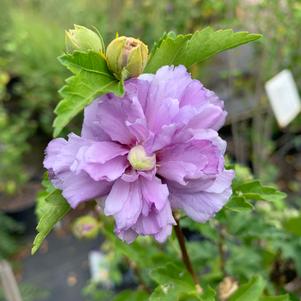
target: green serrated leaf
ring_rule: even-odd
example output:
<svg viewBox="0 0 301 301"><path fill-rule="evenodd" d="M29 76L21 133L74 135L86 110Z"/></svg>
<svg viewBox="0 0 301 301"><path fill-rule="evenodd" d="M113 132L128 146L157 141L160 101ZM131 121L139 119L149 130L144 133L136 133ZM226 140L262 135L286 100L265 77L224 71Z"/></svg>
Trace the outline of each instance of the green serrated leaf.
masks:
<svg viewBox="0 0 301 301"><path fill-rule="evenodd" d="M49 180L48 178L48 174L46 171L43 176L42 184L43 190L42 190L38 193L37 198L35 210L35 213L39 221L45 212L45 208L47 211L47 206L45 206L45 203L47 198L50 194L56 190L56 189Z"/></svg>
<svg viewBox="0 0 301 301"><path fill-rule="evenodd" d="M153 50L148 63L145 69L145 72L154 73L156 70L165 65L178 65L182 64L188 67L196 63L199 63L218 53L228 49L234 48L240 45L259 39L262 35L245 32L234 32L230 29L214 31L212 28L208 27L196 32L192 35L179 35L174 38L171 36L167 36L156 45Z"/></svg>
<svg viewBox="0 0 301 301"><path fill-rule="evenodd" d="M231 29L222 30L214 31L212 28L208 27L200 31L195 32L191 38L187 43L185 51L178 56L177 59L176 64L183 64L188 67L196 63L204 61L210 57L218 53L229 49L234 48L252 41L259 39L262 35L245 32L235 32Z"/></svg>
<svg viewBox="0 0 301 301"><path fill-rule="evenodd" d="M183 285L187 285L194 288L194 284L191 277L184 268L179 267L174 264L170 263L169 263L164 266L153 269L150 273L150 277L155 281L158 283L162 283L174 280L175 279L180 280Z"/></svg>
<svg viewBox="0 0 301 301"><path fill-rule="evenodd" d="M62 64L76 74L66 80L66 84L59 92L63 98L56 107L55 112L57 116L54 121L54 137L58 136L63 128L80 112L97 97L106 93L113 93L119 96L123 95L123 82L116 79L110 72L107 67L105 59L100 54L93 52L83 52L77 51L72 54L65 54L59 58Z"/></svg>
<svg viewBox="0 0 301 301"><path fill-rule="evenodd" d="M237 291L229 298L229 301L259 301L265 287L265 282L262 277L258 276L255 276L247 283L239 287Z"/></svg>
<svg viewBox="0 0 301 301"><path fill-rule="evenodd" d="M92 51L85 52L81 51L75 51L71 54L64 54L58 58L61 64L71 71L72 73L77 74L82 70L97 73L107 77L112 78L112 76L107 66L106 61L101 53L99 53Z"/></svg>
<svg viewBox="0 0 301 301"><path fill-rule="evenodd" d="M155 41L149 55L149 58L151 58L156 51L161 45L161 44L167 37L174 38L176 37L176 34L175 33L171 31L172 32L165 33L167 32L164 32L161 38L157 41Z"/></svg>
<svg viewBox="0 0 301 301"><path fill-rule="evenodd" d="M151 271L150 276L153 280L159 284L159 285L154 291L150 298L150 301L155 301L159 300L166 301L179 301L184 300L188 298L191 300L201 300L199 295L193 282L191 277L185 269L184 267L180 267L171 263L169 263L164 266L156 268Z"/></svg>
<svg viewBox="0 0 301 301"><path fill-rule="evenodd" d="M258 180L251 180L239 185L239 186L234 188L237 190L241 193L242 193L245 198L251 200L263 200L267 201L276 202L280 200L283 200L286 196L286 194L280 191L273 187L267 186L262 185Z"/></svg>
<svg viewBox="0 0 301 301"><path fill-rule="evenodd" d="M158 44L152 53L145 68L144 73L154 73L161 67L165 65L173 65L177 56L180 52L184 50L187 41L190 39L191 35L179 35L174 37L170 35L166 35Z"/></svg>
<svg viewBox="0 0 301 301"><path fill-rule="evenodd" d="M238 212L245 211L249 211L253 209L254 207L245 197L241 196L234 195L234 197L233 195L227 204L226 203L226 208L230 210Z"/></svg>
<svg viewBox="0 0 301 301"><path fill-rule="evenodd" d="M44 206L41 216L36 229L37 229L38 233L35 238L33 244L32 250L32 254L35 254L42 244L44 240L53 228L57 222L61 220L70 210L70 206L62 196L60 190L55 190L48 195L45 199Z"/></svg>

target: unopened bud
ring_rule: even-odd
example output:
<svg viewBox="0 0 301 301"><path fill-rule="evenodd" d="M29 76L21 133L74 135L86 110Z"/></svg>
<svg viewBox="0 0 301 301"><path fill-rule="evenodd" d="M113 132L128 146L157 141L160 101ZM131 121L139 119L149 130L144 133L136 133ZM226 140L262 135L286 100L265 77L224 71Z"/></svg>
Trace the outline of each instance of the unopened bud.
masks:
<svg viewBox="0 0 301 301"><path fill-rule="evenodd" d="M86 238L88 239L92 239L96 237L98 235L99 231L99 225L98 220L93 217L88 215L78 218L76 221L73 225L72 229L75 236L80 239Z"/></svg>
<svg viewBox="0 0 301 301"><path fill-rule="evenodd" d="M8 83L10 78L9 79L9 75L5 72L1 72L0 70L0 90L2 86L3 87Z"/></svg>
<svg viewBox="0 0 301 301"><path fill-rule="evenodd" d="M125 79L131 77L136 77L140 75L143 71L147 62L148 56L148 47L144 43L137 39L129 37L122 36L115 39L108 45L106 53L109 68L114 74L118 79Z"/></svg>
<svg viewBox="0 0 301 301"><path fill-rule="evenodd" d="M83 26L78 25L74 25L74 29L70 29L70 30L65 32L65 40L66 50L67 52L71 52L75 50L81 50L86 51L91 50L97 52L104 52L104 48L102 39L98 34L91 30Z"/></svg>

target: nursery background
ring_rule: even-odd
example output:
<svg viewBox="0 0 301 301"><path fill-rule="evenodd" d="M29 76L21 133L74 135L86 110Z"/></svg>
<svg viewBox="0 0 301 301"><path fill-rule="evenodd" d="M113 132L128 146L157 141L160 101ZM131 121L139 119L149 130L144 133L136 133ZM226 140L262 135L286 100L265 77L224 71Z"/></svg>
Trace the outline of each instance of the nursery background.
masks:
<svg viewBox="0 0 301 301"><path fill-rule="evenodd" d="M173 262L163 268L159 263L167 263L181 257L175 236L171 237L164 247L149 238L139 238L134 244L126 245L113 236L113 221L97 214L90 204L83 205L57 224L36 255L31 256L31 249L40 208L35 205L43 196L41 183L44 173L43 165L44 149L52 138L54 109L60 99L58 92L69 74L56 59L65 50L64 31L78 24L99 30L107 44L118 34L139 38L150 47L164 32L189 33L210 26L215 29L231 28L235 31L246 31L263 34L260 40L225 52L190 68L191 74L224 100L228 114L226 124L219 133L227 142L227 164L235 169L234 195L227 206L215 218L204 224L198 224L186 218L181 219L189 253L203 284L214 291L218 300L301 300L301 115L297 112L285 127L278 123L265 89L266 82L285 69L290 71L299 90L301 86L301 1L285 0L278 1L262 0L159 0L48 0L0 0L0 172L0 280L0 300L6 301L4 291L5 279L15 279L23 301L46 301L147 300L151 291L156 288L158 294L150 300L200 300L184 296L190 286L181 284L175 275L178 268ZM62 133L79 132L83 116L77 116ZM160 295L170 282L174 286L165 299ZM94 227L87 233L82 230L84 223ZM284 92L283 99L289 108L291 99ZM8 275L11 268L14 276Z"/></svg>

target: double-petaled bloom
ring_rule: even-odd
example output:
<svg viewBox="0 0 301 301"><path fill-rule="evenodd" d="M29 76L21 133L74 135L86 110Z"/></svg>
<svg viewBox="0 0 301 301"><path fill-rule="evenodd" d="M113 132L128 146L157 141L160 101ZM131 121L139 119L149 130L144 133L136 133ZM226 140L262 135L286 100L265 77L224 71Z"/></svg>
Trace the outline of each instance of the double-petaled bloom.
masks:
<svg viewBox="0 0 301 301"><path fill-rule="evenodd" d="M97 99L85 109L85 113L81 136L70 134L67 140L60 138L52 140L47 147L44 165L48 170L53 185L62 190L63 195L73 208L80 203L92 199L103 199L104 214L114 216L116 223L116 233L123 240L131 242L139 235L153 235L157 241L162 242L170 235L175 221L171 210L180 209L197 222L204 222L211 218L227 201L231 194L231 184L234 173L224 168L224 155L226 144L218 135L217 131L224 124L226 113L223 108L223 103L213 92L208 90L198 81L193 79L183 66L164 66L157 71L155 75L145 74L125 82L125 95L121 98L109 93Z"/></svg>

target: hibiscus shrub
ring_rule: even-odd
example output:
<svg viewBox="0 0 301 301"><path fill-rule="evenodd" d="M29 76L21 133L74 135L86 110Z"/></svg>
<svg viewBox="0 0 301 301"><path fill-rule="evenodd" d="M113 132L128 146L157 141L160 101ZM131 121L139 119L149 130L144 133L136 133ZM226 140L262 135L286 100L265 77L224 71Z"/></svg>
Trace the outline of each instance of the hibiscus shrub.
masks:
<svg viewBox="0 0 301 301"><path fill-rule="evenodd" d="M45 191L39 195L37 236L33 248L34 254L56 223L79 204L90 201L95 205L94 217L86 217L76 224L77 233L84 231L94 237L99 230L106 239L106 250L115 254L110 271L117 284L123 279L118 268L122 264L134 273L138 290L120 292L113 300L216 300L273 300L265 294L274 295L276 289L267 286L264 279L268 276L257 270L257 275L252 278L253 272L246 274L247 268L240 270L240 241L247 240L250 251L262 234L256 230L262 219L254 221L252 213L255 201L266 202L279 209L285 196L274 188L263 186L249 175L245 178L235 174L234 168L225 168L226 142L219 137L218 132L225 122L226 114L223 103L214 92L207 89L196 79L192 79L188 70L194 64L201 62L222 51L259 39L261 35L229 30L214 31L210 27L187 35L164 34L154 45L149 55L147 46L137 39L118 36L106 49L101 35L77 24L66 36L66 53L59 58L60 62L73 73L60 92L62 99L55 109L54 136L57 137L74 117L84 111L84 119L80 135L71 132L67 138L55 138L48 145L44 162L47 173L44 183ZM276 252L280 246L275 246L276 240L266 240L273 245L272 251ZM234 279L237 275L248 283L241 285ZM268 251L257 244L253 252ZM228 261L228 251L237 255ZM289 300L286 294L275 300ZM113 297L108 291L106 298L111 301ZM244 265L249 261L241 257Z"/></svg>

